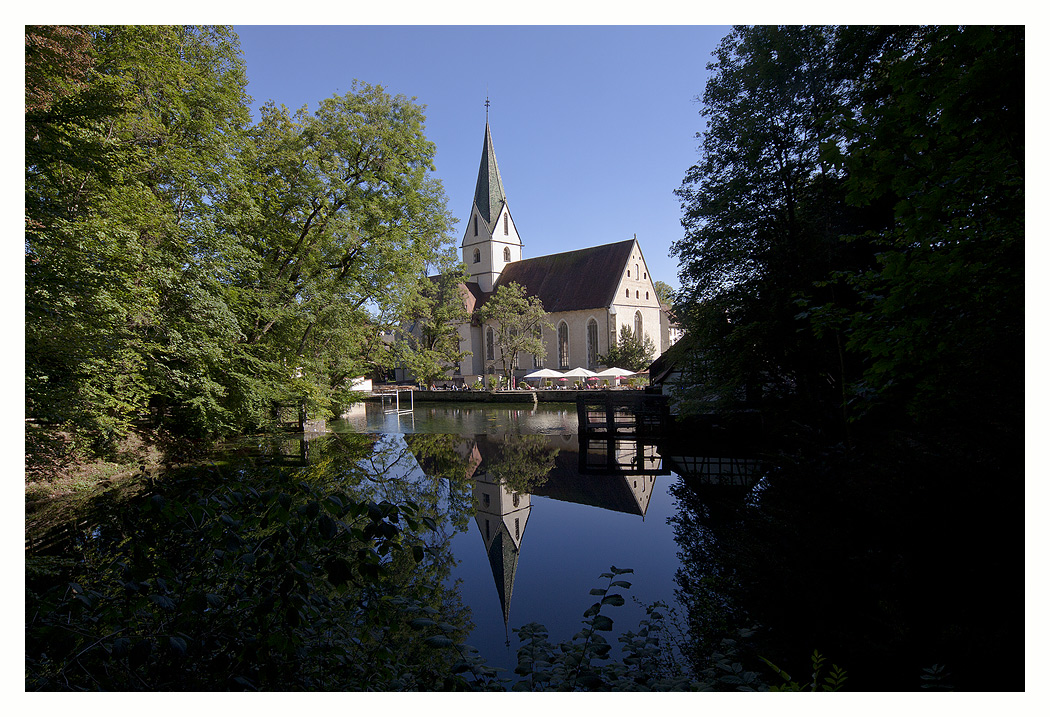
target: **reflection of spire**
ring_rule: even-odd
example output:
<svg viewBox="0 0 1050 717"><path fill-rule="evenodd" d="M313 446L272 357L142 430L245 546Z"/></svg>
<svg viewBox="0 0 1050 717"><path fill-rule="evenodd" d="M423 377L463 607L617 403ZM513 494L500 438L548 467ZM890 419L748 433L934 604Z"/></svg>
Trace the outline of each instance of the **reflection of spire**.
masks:
<svg viewBox="0 0 1050 717"><path fill-rule="evenodd" d="M475 503L477 507L475 519L484 541L490 566L499 596L505 627L509 624L509 612L523 535L531 508L531 495L519 494L510 490L487 472L483 464L474 474L475 483L474 490Z"/></svg>
<svg viewBox="0 0 1050 717"><path fill-rule="evenodd" d="M520 550L514 543L504 524L500 522L496 533L488 547L488 556L490 565L499 595L505 626L509 620L509 611Z"/></svg>

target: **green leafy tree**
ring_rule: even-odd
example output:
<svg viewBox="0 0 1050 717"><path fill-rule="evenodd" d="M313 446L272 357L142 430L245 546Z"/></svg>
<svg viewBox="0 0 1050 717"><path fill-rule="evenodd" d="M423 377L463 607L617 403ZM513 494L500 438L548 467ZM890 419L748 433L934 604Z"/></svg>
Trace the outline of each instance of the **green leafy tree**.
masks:
<svg viewBox="0 0 1050 717"><path fill-rule="evenodd" d="M494 349L504 376L510 376L518 353L534 354L541 359L546 356L546 349L542 341L541 332L543 328L550 330L554 328L538 297L527 295L524 288L513 282L499 286L495 293L477 311L477 317L483 326L492 326L494 333Z"/></svg>
<svg viewBox="0 0 1050 717"><path fill-rule="evenodd" d="M613 345L608 353L598 357L599 363L610 367L615 366L637 371L645 370L653 361L656 350L655 344L647 333L640 341L635 335L631 327L625 324L621 326L620 333L617 343Z"/></svg>
<svg viewBox="0 0 1050 717"><path fill-rule="evenodd" d="M825 420L827 407L844 404L844 388L851 374L842 347L841 330L830 330L816 336L797 302L810 299L839 300L834 287L818 286L832 271L871 259L863 240L849 246L838 239L843 233L860 234L865 227L866 214L845 208L844 170L824 157L821 149L842 141L833 118L855 113L852 79L863 57L849 55L848 62L834 52L838 27L737 27L718 47L702 100L707 126L703 136L701 161L689 169L678 194L682 200L685 234L671 249L679 257L682 286L678 317L703 352L691 363L699 396L730 403L740 399L791 400L795 416Z"/></svg>
<svg viewBox="0 0 1050 717"><path fill-rule="evenodd" d="M303 108L293 115L284 106L265 105L242 162L253 168L249 193L231 199L227 210L233 221L227 230L239 237L245 249L231 282L230 297L244 334L235 349L234 372L238 390L245 398L241 407L246 421L259 419L257 397L268 398L269 386L280 386L294 376L311 385L316 410L331 411L338 388L347 378L370 370L364 346L374 346L376 328L400 324L408 288L426 281L425 268L449 239L450 220L441 183L432 178L434 147L424 136L424 109L407 98L388 94L380 87L354 82L351 92L324 100L312 115Z"/></svg>
<svg viewBox="0 0 1050 717"><path fill-rule="evenodd" d="M671 305L673 303L674 289L668 284L662 281L656 280L654 284L656 295L661 304Z"/></svg>
<svg viewBox="0 0 1050 717"><path fill-rule="evenodd" d="M470 320L463 294L468 276L462 262L458 261L453 251L445 253L438 265L438 274L431 276L429 281L421 284L415 301L407 302L404 311L414 317L398 345L399 360L419 380L426 384L445 378L471 352L461 350L459 328Z"/></svg>
<svg viewBox="0 0 1050 717"><path fill-rule="evenodd" d="M383 330L402 323L405 308L427 282L424 268L436 258L451 225L440 183L432 178L434 146L423 136L423 109L412 101L357 82L349 94L324 100L313 115L267 106L258 125L250 129L245 73L235 33L226 27L26 27L26 413L44 423L74 427L101 451L110 449L149 408L156 422L198 439L267 424L275 402L305 402L311 414L334 412L349 399L351 378L390 364L392 355L379 338Z"/></svg>
<svg viewBox="0 0 1050 717"><path fill-rule="evenodd" d="M245 74L235 34L223 27L135 27L27 28L26 243L26 413L49 423L69 425L92 439L98 450L110 448L157 395L178 403L194 421L223 425L222 387L216 380L226 359L225 347L236 339L236 324L220 297L220 277L231 246L216 230L216 209L239 175L234 157L248 117Z"/></svg>

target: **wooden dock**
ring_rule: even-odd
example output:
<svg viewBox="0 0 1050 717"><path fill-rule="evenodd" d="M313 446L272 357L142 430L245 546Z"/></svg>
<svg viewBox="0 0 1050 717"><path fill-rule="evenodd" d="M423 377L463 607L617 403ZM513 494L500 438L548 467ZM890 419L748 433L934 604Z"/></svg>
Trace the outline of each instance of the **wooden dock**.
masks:
<svg viewBox="0 0 1050 717"><path fill-rule="evenodd" d="M576 398L578 418L578 431L581 436L599 435L620 436L656 436L665 432L672 423L668 396L634 391L591 391L579 393Z"/></svg>

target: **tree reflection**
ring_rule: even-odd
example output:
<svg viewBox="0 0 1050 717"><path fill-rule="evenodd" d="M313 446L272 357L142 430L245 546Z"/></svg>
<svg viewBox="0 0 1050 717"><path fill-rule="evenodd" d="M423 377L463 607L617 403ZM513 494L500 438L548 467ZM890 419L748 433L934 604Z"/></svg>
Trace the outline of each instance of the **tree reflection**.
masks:
<svg viewBox="0 0 1050 717"><path fill-rule="evenodd" d="M496 451L493 456L487 458L485 464L488 474L503 484L509 489L520 494L530 494L545 484L559 454L559 449L551 446L547 437L542 435L504 435L501 440L495 442Z"/></svg>
<svg viewBox="0 0 1050 717"><path fill-rule="evenodd" d="M423 473L401 437L329 436L312 441L306 466L235 464L209 470L198 468L169 473L158 480L158 493L134 498L58 548L77 559L69 572L27 584L27 685L48 689L449 689L457 683L451 666L463 657L455 647L470 632L469 612L450 583L449 537L456 531L447 505L464 505L469 491L466 474L453 481ZM449 457L436 446L423 447L444 459ZM463 510L455 520L466 523Z"/></svg>

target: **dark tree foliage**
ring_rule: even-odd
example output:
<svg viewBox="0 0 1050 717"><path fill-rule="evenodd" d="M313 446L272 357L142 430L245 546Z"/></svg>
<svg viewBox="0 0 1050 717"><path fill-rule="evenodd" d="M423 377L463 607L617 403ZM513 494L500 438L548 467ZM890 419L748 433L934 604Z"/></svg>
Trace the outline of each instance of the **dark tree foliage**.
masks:
<svg viewBox="0 0 1050 717"><path fill-rule="evenodd" d="M310 463L302 467L238 468L208 471L195 468L165 476L163 488L111 507L112 514L88 537L72 542L61 561L33 555L26 597L26 690L448 690L468 687L452 670L470 622L457 594L447 587L450 562L446 516L434 512L445 482L436 478L410 483L394 480L406 455L389 444L372 445L374 437L344 434L314 445ZM77 559L71 575L48 575L73 558ZM343 467L336 478L330 469L334 461Z"/></svg>
<svg viewBox="0 0 1050 717"><path fill-rule="evenodd" d="M692 359L697 388L692 399L736 401L788 399L793 417L823 428L846 428L870 411L930 423L984 403L1003 425L1017 415L1022 388L1023 240L1023 30L1019 28L744 27L735 29L720 45L702 101L707 124L701 162L691 168L678 192L683 201L685 236L673 246L681 261L681 318L703 350Z"/></svg>
<svg viewBox="0 0 1050 717"><path fill-rule="evenodd" d="M682 261L679 312L697 349L686 360L694 384L686 410L751 401L768 421L767 449L777 464L756 494L729 516L703 515L710 503L680 524L696 558L680 577L698 646L721 617L727 630L753 620L771 629L760 654L778 661L801 640L819 637L825 650L857 669L865 689L914 689L923 667L948 664L959 689L1023 689L1015 670L988 657L1021 651L1024 620L1011 618L1023 596L1009 555L1023 539L1015 485L1023 473L1024 395L1024 29L1016 27L738 27L719 47L703 102L708 123L701 162L689 170L681 189L686 235L674 248Z"/></svg>
<svg viewBox="0 0 1050 717"><path fill-rule="evenodd" d="M964 443L992 429L995 442L1016 434L1023 409L1024 260L1024 28L971 27L947 28L934 27L900 31L859 86L864 108L857 119L844 122L848 203L866 207L881 203L893 207L892 219L869 234L878 251L874 266L854 269L847 281L863 299L842 317L850 349L862 360L863 372L852 385L858 412L874 409L884 417L909 420L925 431L936 430L942 437L962 430ZM868 31L849 29L843 32L844 48Z"/></svg>
<svg viewBox="0 0 1050 717"><path fill-rule="evenodd" d="M697 362L703 397L723 403L764 398L793 398L796 410L820 411L841 392L844 368L837 336L816 337L799 314L797 299L814 294L814 284L842 265L855 250L839 241L841 234L854 232L862 219L844 205L844 171L825 160L821 144L830 141L828 119L846 108L851 64L840 62L833 52L835 29L817 27L773 28L738 28L723 40L710 67L715 72L702 97L706 121L701 162L690 169L678 193L683 201L685 236L672 247L681 264L680 318L705 348L704 361Z"/></svg>

